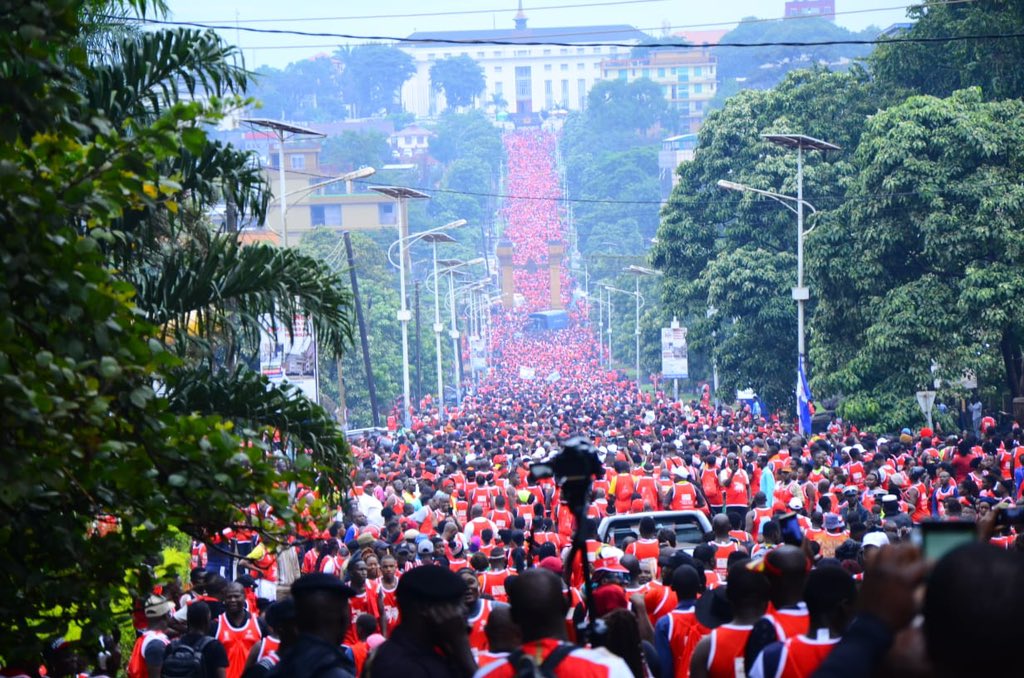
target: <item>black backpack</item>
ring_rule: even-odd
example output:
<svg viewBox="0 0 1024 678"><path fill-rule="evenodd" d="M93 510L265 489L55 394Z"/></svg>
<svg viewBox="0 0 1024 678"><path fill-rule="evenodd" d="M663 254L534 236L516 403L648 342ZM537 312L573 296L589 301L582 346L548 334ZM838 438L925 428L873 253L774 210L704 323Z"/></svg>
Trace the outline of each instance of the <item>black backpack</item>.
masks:
<svg viewBox="0 0 1024 678"><path fill-rule="evenodd" d="M555 678L555 668L578 646L568 643L562 643L555 648L544 660L540 665L535 664L532 658L518 649L508 654L507 660L513 666L515 678Z"/></svg>
<svg viewBox="0 0 1024 678"><path fill-rule="evenodd" d="M161 671L162 678L206 678L203 663L203 651L214 639L209 636L203 636L194 647L186 643L181 639L177 639L167 646Z"/></svg>

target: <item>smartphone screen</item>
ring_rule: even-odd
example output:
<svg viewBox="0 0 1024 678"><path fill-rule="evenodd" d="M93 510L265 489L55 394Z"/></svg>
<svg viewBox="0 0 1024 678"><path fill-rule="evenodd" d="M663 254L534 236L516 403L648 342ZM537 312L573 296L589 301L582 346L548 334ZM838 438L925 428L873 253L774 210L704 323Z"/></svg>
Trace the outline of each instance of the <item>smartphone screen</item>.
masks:
<svg viewBox="0 0 1024 678"><path fill-rule="evenodd" d="M921 547L926 560L937 561L954 549L964 544L970 543L976 539L976 529L974 524L970 523L921 523Z"/></svg>

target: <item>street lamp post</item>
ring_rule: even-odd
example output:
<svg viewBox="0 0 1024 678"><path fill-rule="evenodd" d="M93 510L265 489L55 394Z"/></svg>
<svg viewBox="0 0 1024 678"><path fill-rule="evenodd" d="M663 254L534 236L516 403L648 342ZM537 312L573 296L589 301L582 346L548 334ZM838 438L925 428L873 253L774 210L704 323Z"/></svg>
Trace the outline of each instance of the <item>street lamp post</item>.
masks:
<svg viewBox="0 0 1024 678"><path fill-rule="evenodd" d="M456 402L461 408L462 398L462 375L461 352L459 346L460 333L458 329L456 311L456 292L454 276L458 269L479 264L486 264L486 258L477 258L469 261L449 260L441 262L444 268L443 273L447 273L449 288L449 306L451 327L449 333L452 342L454 361L454 375ZM467 290L473 289L481 283L474 283L462 289ZM435 288L438 284L435 279Z"/></svg>
<svg viewBox="0 0 1024 678"><path fill-rule="evenodd" d="M841 150L839 146L809 136L797 134L767 134L761 136L768 142L788 148L795 148L797 152L797 198L773 192L756 189L726 181L719 181L718 185L723 188L751 192L764 195L784 204L797 215L797 284L792 290L792 298L796 301L798 319L797 338L798 358L796 388L798 405L801 409L800 424L801 433L809 434L809 422L805 422L802 414L805 401L810 399L810 393L807 385L805 339L805 305L809 298L809 290L804 283L804 207L807 206L814 213L814 208L803 199L803 158L804 150L832 151ZM794 207L788 203L796 203Z"/></svg>
<svg viewBox="0 0 1024 678"><path fill-rule="evenodd" d="M407 307L406 290L406 275L405 270L407 255L407 248L413 243L430 235L465 225L466 220L458 220L418 234L408 235L405 211L402 207L405 199L417 197L428 197L414 190L401 187L374 187L371 189L398 199L400 208L399 220L401 237L389 246L387 254L390 263L400 270L400 296L401 308L397 316L401 323L403 364L403 425L408 429L411 425L408 332L408 324L411 319L411 313ZM399 259L397 263L392 259L392 252L397 246ZM381 189L394 190L395 196ZM406 192L418 195L399 195Z"/></svg>
<svg viewBox="0 0 1024 678"><path fill-rule="evenodd" d="M396 201L399 232L399 248L400 292L400 309L397 316L401 326L403 366L403 427L411 428L408 326L411 316L407 303L406 290L405 262L406 258L404 242L408 237L408 229L406 203L408 199L428 199L429 195L404 187L382 186L373 186L371 190L390 197Z"/></svg>
<svg viewBox="0 0 1024 678"><path fill-rule="evenodd" d="M432 264L434 288L434 323L433 328L435 336L436 370L438 401L438 415L439 423L443 423L445 419L445 407L443 383L443 359L441 347L441 337L444 327L440 319L440 294L438 276L437 243L447 243L456 242L454 238L442 232L422 236L421 240L431 243L432 251Z"/></svg>
<svg viewBox="0 0 1024 678"><path fill-rule="evenodd" d="M712 359L713 377L714 399L716 409L719 403L718 391L719 385L719 378L717 364L717 358L714 353L717 349L717 331L712 328ZM709 320L717 314L717 309L713 306L709 306L706 312L706 316Z"/></svg>
<svg viewBox="0 0 1024 678"><path fill-rule="evenodd" d="M635 314L635 335L636 365L636 383L638 394L640 391L641 384L640 361L640 340L641 336L640 321L641 295L640 296L639 281L642 276L659 276L663 273L657 270L635 265L631 265L622 270L635 276L635 295L636 301Z"/></svg>
<svg viewBox="0 0 1024 678"><path fill-rule="evenodd" d="M635 333L637 337L637 346L639 346L638 334L639 326L639 310L646 304L637 287L637 291L631 291L607 285L602 285L605 290L609 292L609 354L611 351L611 324L610 319L612 306L611 297L611 292L617 292L635 297L636 301L636 313L637 323ZM639 360L637 360L637 368L638 372L637 379L637 385L639 390Z"/></svg>

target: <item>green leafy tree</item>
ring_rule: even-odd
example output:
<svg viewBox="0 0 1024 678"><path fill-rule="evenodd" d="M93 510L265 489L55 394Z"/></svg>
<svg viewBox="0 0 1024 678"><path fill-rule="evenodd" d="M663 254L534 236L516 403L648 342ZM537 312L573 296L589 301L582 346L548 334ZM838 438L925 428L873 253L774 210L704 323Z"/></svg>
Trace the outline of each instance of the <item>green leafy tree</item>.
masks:
<svg viewBox="0 0 1024 678"><path fill-rule="evenodd" d="M341 82L346 101L353 106L353 114L357 117L367 117L383 112L390 114L402 109L397 97L402 84L416 72L412 57L395 47L372 43L348 48L340 48L335 54L344 64Z"/></svg>
<svg viewBox="0 0 1024 678"><path fill-rule="evenodd" d="M255 174L246 169L244 154L207 141L204 129L217 121L247 78L214 34L191 31L117 32L99 61L89 61L81 40L98 30L82 23L81 2L6 3L9 24L20 27L0 35L0 87L13 95L0 100L0 164L0 212L6 236L0 246L0 382L1 510L5 517L0 534L0 583L9 594L0 605L6 628L0 651L3 663L38 665L40 649L76 621L92 631L111 627L126 595L148 592L153 574L144 563L181 531L200 537L245 519L239 507L264 499L284 522L295 517L285 487L289 482L318 483L327 498L345 481L346 447L338 429L322 410L286 387L270 389L261 376L214 359L214 347L246 340L256 316L268 310L312 312L313 296L337 308L321 308L327 341L337 347L346 341L344 288L314 262L255 248L252 255L217 237L196 218L214 195L232 197L240 209L258 213L265 205ZM305 449L293 467L280 465L260 443L265 426L278 427ZM272 269L283 263L313 268L285 284L251 268L258 260ZM117 529L102 538L94 530L100 518L114 519ZM175 262L182 280L172 280L165 266ZM149 3L124 5L130 15Z"/></svg>
<svg viewBox="0 0 1024 678"><path fill-rule="evenodd" d="M818 42L876 38L880 29L870 27L860 32L853 32L829 20L816 18L768 21L749 16L722 38L714 53L718 60L717 73L720 84L713 105L719 109L727 99L742 89L768 89L780 83L790 71L813 67L820 63L829 64L830 68L841 69L840 61L847 60L852 63L864 58L871 52L871 45L787 45L782 43ZM761 47L729 47L739 43L748 44L771 43Z"/></svg>
<svg viewBox="0 0 1024 678"><path fill-rule="evenodd" d="M821 293L814 317L816 338L812 345L812 360L820 366L816 382L832 393L909 397L917 390L930 385L935 375L955 383L967 370L983 376L994 366L1012 397L1024 395L1022 360L1024 325L1017 309L1024 286L1024 254L1020 232L1024 159L1018 141L1024 133L1024 104L1017 100L986 103L979 88L956 92L946 100L917 95L870 118L853 158L855 166L844 205L809 237L809 262Z"/></svg>
<svg viewBox="0 0 1024 678"><path fill-rule="evenodd" d="M748 194L724 193L716 184L721 179L795 196L796 155L765 142L760 135L772 132L798 132L831 141L845 149L855 147L867 116L876 110L878 98L868 75L859 69L845 74L819 70L795 72L770 91L743 91L710 116L701 131L694 160L678 167L679 181L665 208L652 255L654 265L664 271L664 302L669 312L682 318L695 318L690 334L694 351L711 351L720 365L722 396L746 387L754 387L773 408L790 408L794 401L796 357L796 314L789 290L795 283L796 218L780 204ZM851 171L845 152L823 157L808 157L804 167L804 198L821 210L837 206L835 192ZM822 296L813 286L812 304ZM705 314L710 307L718 310L709 320Z"/></svg>
<svg viewBox="0 0 1024 678"><path fill-rule="evenodd" d="M472 58L466 55L460 55L439 60L430 67L429 74L432 88L443 93L449 105L460 108L472 105L477 96L484 90L486 84L483 68Z"/></svg>
<svg viewBox="0 0 1024 678"><path fill-rule="evenodd" d="M895 89L905 88L917 93L945 97L960 89L978 86L987 100L1017 98L1024 96L1024 75L1019 67L1024 60L1024 45L1019 38L888 44L880 44L870 58L872 70L885 86ZM1024 5L1004 0L983 0L979 2L955 4L929 1L909 8L908 13L914 24L907 34L899 38L938 38L969 35L999 35L1019 33L1024 29Z"/></svg>
<svg viewBox="0 0 1024 678"><path fill-rule="evenodd" d="M341 64L335 59L322 54L315 57L288 64L284 69L277 69L266 66L257 69L251 93L261 106L264 117L287 120L334 120L346 117L346 106L342 95Z"/></svg>
<svg viewBox="0 0 1024 678"><path fill-rule="evenodd" d="M435 130L436 136L431 142L430 154L442 164L448 165L458 160L473 160L487 165L489 175L496 176L504 159L504 151L500 132L481 110L472 110L462 113L447 111L442 114Z"/></svg>
<svg viewBox="0 0 1024 678"><path fill-rule="evenodd" d="M336 166L340 171L345 172L366 166L379 168L391 161L392 152L385 135L377 131L357 132L346 131L339 135L330 137L325 140L321 152L321 164Z"/></svg>

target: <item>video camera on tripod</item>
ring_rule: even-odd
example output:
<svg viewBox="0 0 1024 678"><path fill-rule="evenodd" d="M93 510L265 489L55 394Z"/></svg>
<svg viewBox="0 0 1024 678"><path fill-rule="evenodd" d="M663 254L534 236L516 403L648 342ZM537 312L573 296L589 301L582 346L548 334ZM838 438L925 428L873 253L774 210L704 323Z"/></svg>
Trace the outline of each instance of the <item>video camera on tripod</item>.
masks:
<svg viewBox="0 0 1024 678"><path fill-rule="evenodd" d="M595 448L588 439L578 436L569 439L562 443L562 450L530 465L529 479L531 483L541 479L552 478L561 490L562 501L567 505L575 518L576 526L572 539L572 546L567 563L573 563L578 554L582 554L581 562L584 584L584 593L589 623L573 616L579 638L586 638L595 645L603 645L606 628L601 620L595 620L591 586L590 565L586 547L586 537L582 529L590 502L592 482L603 477L605 470ZM567 581L570 566L565 573Z"/></svg>

